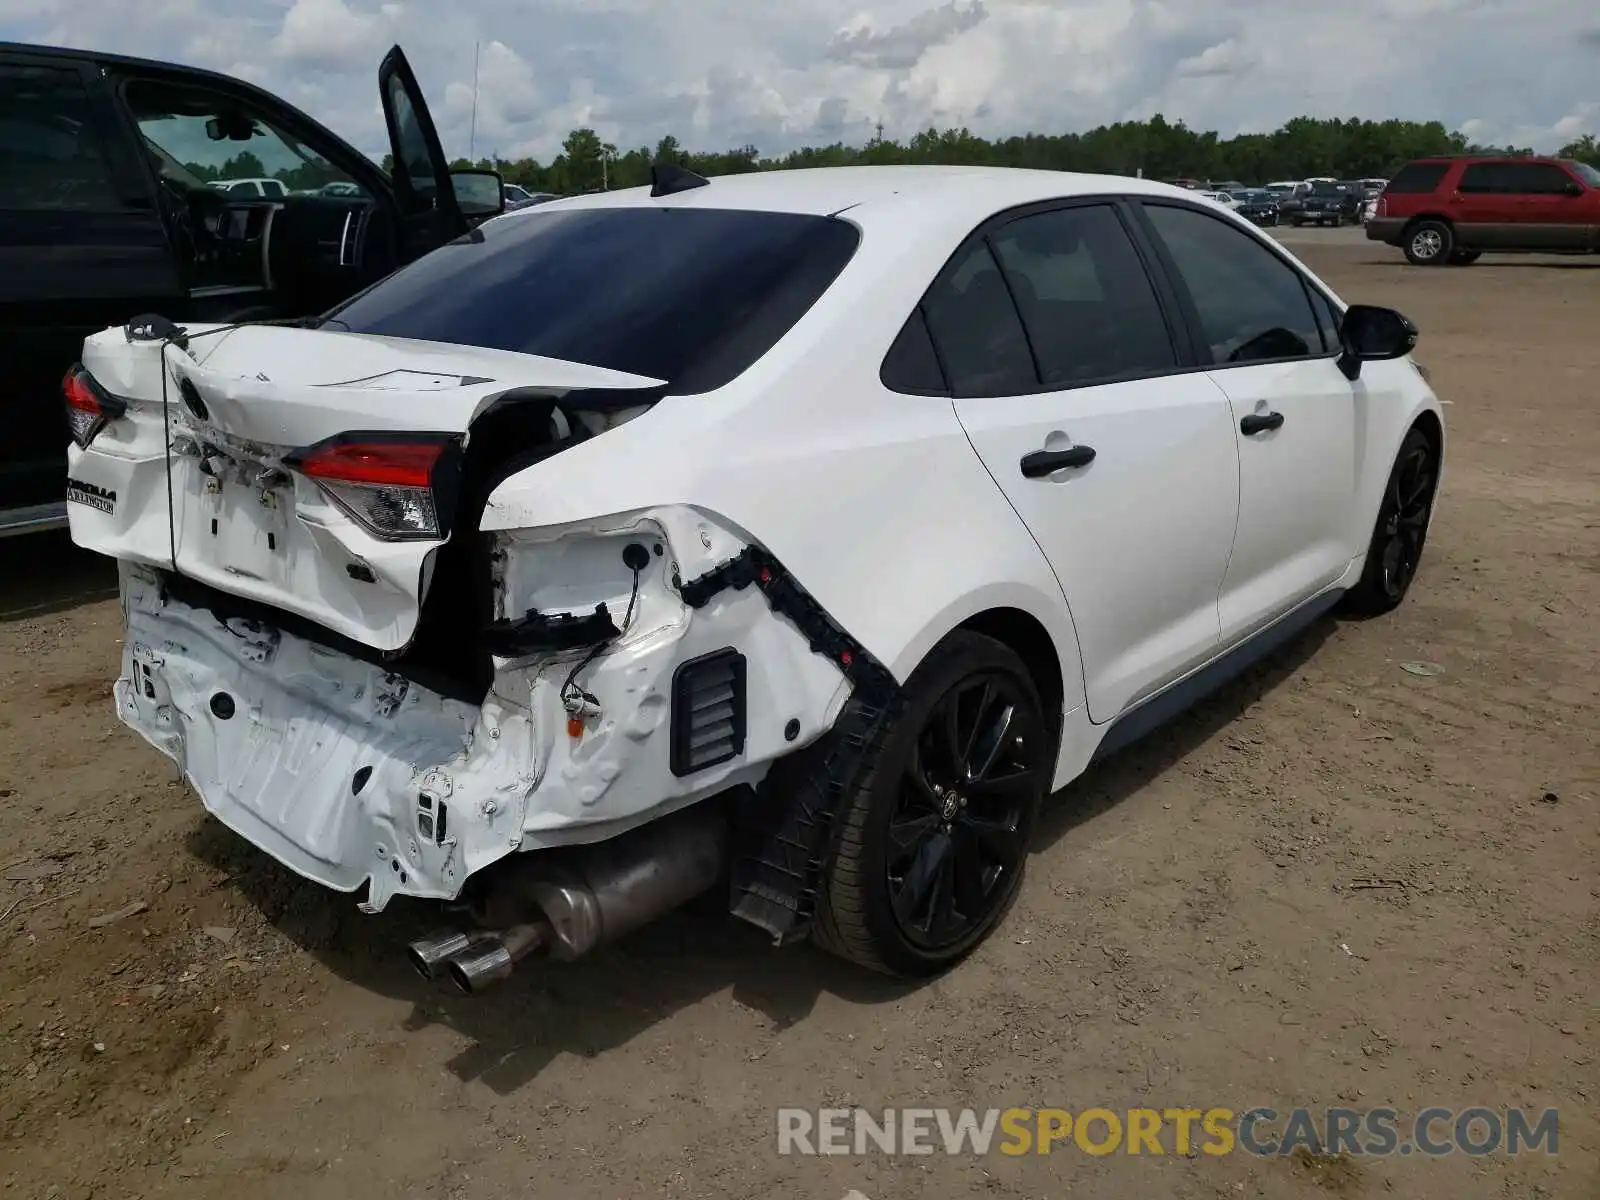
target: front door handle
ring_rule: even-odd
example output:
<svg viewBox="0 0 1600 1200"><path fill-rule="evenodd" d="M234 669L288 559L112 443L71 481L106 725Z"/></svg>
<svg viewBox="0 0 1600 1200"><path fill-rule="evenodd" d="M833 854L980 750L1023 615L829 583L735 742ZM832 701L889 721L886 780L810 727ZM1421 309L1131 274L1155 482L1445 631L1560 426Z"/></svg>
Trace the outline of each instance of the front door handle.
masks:
<svg viewBox="0 0 1600 1200"><path fill-rule="evenodd" d="M1057 451L1047 450L1037 450L1026 455L1020 460L1020 469L1025 478L1037 478L1049 475L1058 470L1086 466L1096 458L1096 451L1088 445L1076 445L1069 448Z"/></svg>
<svg viewBox="0 0 1600 1200"><path fill-rule="evenodd" d="M1244 435L1249 436L1279 428L1285 423L1285 417L1280 412L1251 413L1240 420L1240 430Z"/></svg>

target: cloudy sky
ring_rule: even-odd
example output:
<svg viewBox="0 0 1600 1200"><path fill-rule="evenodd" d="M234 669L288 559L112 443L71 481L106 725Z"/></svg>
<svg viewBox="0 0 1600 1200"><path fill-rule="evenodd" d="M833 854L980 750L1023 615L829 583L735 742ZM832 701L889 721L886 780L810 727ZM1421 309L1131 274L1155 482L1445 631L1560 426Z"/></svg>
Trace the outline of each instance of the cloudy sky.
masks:
<svg viewBox="0 0 1600 1200"><path fill-rule="evenodd" d="M1157 112L1224 133L1274 128L1293 114L1439 119L1481 141L1551 148L1581 132L1600 132L1600 6L1593 0L930 0L218 0L0 0L0 38L100 48L200 65L249 78L290 99L371 153L386 149L376 97L375 67L387 46L398 40L414 63L451 155L468 152L475 42L481 42L476 151L549 159L568 129L586 124L622 147L650 144L669 131L695 150L750 144L769 154L807 143L865 140L881 119L886 135L903 137L930 125L964 124L985 135L1064 131Z"/></svg>

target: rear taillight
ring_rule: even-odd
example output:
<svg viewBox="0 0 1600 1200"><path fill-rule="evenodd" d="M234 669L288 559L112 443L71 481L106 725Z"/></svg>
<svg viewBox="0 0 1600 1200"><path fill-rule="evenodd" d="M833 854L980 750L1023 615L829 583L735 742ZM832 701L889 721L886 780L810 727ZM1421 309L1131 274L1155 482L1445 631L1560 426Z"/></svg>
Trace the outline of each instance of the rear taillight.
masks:
<svg viewBox="0 0 1600 1200"><path fill-rule="evenodd" d="M458 453L457 439L442 435L344 434L313 446L293 457L288 464L315 482L341 509L376 536L387 540L434 539L444 535L440 511L449 507L441 495L441 484L452 484Z"/></svg>
<svg viewBox="0 0 1600 1200"><path fill-rule="evenodd" d="M72 439L79 448L86 448L109 422L123 416L126 411L126 403L104 392L81 365L74 365L63 378L62 389Z"/></svg>

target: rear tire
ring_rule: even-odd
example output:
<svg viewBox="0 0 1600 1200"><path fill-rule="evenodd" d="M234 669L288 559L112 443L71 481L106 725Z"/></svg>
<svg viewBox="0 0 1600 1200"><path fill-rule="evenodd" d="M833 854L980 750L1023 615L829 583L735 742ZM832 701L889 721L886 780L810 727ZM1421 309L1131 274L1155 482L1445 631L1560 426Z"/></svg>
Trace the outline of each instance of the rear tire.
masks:
<svg viewBox="0 0 1600 1200"><path fill-rule="evenodd" d="M965 959L1000 923L1022 884L1030 840L1055 763L1054 733L1029 672L1017 654L998 640L959 630L942 642L910 677L898 717L859 752L857 782L840 803L836 848L820 888L812 939L824 949L873 970L903 977L928 977Z"/></svg>
<svg viewBox="0 0 1600 1200"><path fill-rule="evenodd" d="M1344 599L1345 610L1355 616L1376 616L1394 610L1404 599L1420 565L1439 476L1439 453L1430 437L1414 426L1403 440L1386 486L1361 577Z"/></svg>
<svg viewBox="0 0 1600 1200"><path fill-rule="evenodd" d="M1438 266L1447 263L1454 250L1456 242L1453 230L1447 223L1434 219L1427 219L1416 223L1406 231L1403 246L1408 261L1417 266Z"/></svg>

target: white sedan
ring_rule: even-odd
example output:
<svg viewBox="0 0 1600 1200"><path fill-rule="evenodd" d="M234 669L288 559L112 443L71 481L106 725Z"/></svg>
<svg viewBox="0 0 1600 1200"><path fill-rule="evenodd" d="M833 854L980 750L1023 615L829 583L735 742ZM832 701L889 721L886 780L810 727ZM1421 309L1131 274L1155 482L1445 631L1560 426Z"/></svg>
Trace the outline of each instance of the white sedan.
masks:
<svg viewBox="0 0 1600 1200"><path fill-rule="evenodd" d="M924 167L835 169L703 178L660 167L655 185L509 213L394 274L312 327L135 324L93 336L64 388L73 435L68 492L74 540L118 560L128 630L116 701L121 720L179 763L211 814L299 873L381 910L394 895L472 901L477 920L411 946L417 968L477 991L529 956L575 957L713 886L727 887L730 910L784 940L808 935L862 965L908 976L941 971L985 939L1018 890L1042 799L1334 607L1371 615L1399 605L1417 572L1442 467L1442 409L1411 356L1416 330L1395 311L1342 303L1289 252L1216 204L1157 182L1047 172Z"/></svg>

